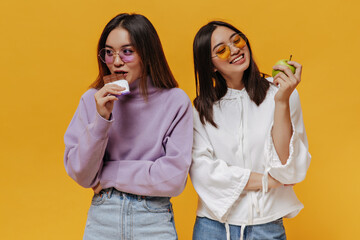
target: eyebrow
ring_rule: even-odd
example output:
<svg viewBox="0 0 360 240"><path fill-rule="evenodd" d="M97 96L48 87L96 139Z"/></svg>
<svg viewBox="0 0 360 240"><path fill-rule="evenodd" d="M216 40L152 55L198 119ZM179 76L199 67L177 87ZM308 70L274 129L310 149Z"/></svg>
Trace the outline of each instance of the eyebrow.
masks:
<svg viewBox="0 0 360 240"><path fill-rule="evenodd" d="M129 44L122 45L121 48L133 46L133 45L129 43ZM104 46L109 48L114 49L112 46L106 44L106 45Z"/></svg>
<svg viewBox="0 0 360 240"><path fill-rule="evenodd" d="M221 42L217 44L213 47L213 50L215 50L215 48L219 46L220 45L224 44L225 43ZM234 36L239 34L241 33L236 33L236 32L232 34L229 38L229 40Z"/></svg>

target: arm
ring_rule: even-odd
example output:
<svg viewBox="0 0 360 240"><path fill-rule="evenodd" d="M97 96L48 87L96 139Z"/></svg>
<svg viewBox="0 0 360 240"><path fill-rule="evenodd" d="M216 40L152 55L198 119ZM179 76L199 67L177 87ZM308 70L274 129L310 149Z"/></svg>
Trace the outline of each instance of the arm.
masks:
<svg viewBox="0 0 360 240"><path fill-rule="evenodd" d="M289 152L289 156L286 160L285 164L281 161L279 156L278 156L276 148L270 133L267 142L267 147L266 151L269 157L269 174L277 180L284 184L292 184L297 183L301 181L305 178L310 162L311 157L308 150L308 143L303 121L302 113L299 96L297 91L295 90L292 94L290 98L290 117L292 125L292 133L289 145L288 146Z"/></svg>
<svg viewBox="0 0 360 240"><path fill-rule="evenodd" d="M164 155L154 161L142 160L124 160L116 162L116 174L117 176L115 184L116 188L123 190L122 191L140 195L155 196L176 196L181 193L185 186L191 162L191 152L193 137L193 124L192 109L190 101L186 95L186 101L180 107L171 125L168 130L165 138L163 141ZM107 175L106 171L111 171L111 169L103 167L104 175ZM108 180L102 179L100 184L105 186Z"/></svg>
<svg viewBox="0 0 360 240"><path fill-rule="evenodd" d="M274 68L282 71L274 77L274 84L279 85L279 89L275 96L275 100L274 121L272 130L272 134L274 145L280 160L282 164L286 164L286 162L289 156L289 145L292 133L292 128L290 116L290 106L289 102L290 96L300 82L301 80L301 75L302 67L299 63L293 62L287 62L297 68L294 75L288 67L279 65L274 67Z"/></svg>
<svg viewBox="0 0 360 240"><path fill-rule="evenodd" d="M102 166L102 160L108 140L108 132L112 121L109 121L103 118L95 111L88 111L92 108L95 108L95 103L91 104L84 99L83 97L69 126L64 136L65 146L65 151L64 158L65 168L69 176L82 186L87 188L96 185L98 181L98 174Z"/></svg>
<svg viewBox="0 0 360 240"><path fill-rule="evenodd" d="M117 99L117 98L111 94L121 94L120 92L123 88L113 84L109 85L106 85L98 91L90 90L84 94L73 118L64 136L65 146L64 162L67 173L78 183L84 187L94 187L98 182L98 174L102 167L103 162L102 161L107 144L108 138L108 131L111 125L112 120L108 121L111 115L113 104Z"/></svg>
<svg viewBox="0 0 360 240"><path fill-rule="evenodd" d="M275 102L274 117L272 132L272 136L275 148L282 164L286 164L286 162L289 156L289 146L292 133L292 129L290 115L290 107L288 101L286 102Z"/></svg>
<svg viewBox="0 0 360 240"><path fill-rule="evenodd" d="M262 183L264 175L259 173L253 172L251 172L250 175L248 182L245 187L244 190L250 190L254 191L258 190L262 190L263 186L263 183ZM278 181L271 176L269 174L267 177L268 187L269 189L274 188L276 188L283 185Z"/></svg>

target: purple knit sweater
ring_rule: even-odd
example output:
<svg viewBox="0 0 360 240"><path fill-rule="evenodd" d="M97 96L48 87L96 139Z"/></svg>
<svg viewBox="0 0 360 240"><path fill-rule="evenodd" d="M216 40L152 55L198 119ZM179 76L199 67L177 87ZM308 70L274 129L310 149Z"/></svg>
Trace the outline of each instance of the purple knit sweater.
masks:
<svg viewBox="0 0 360 240"><path fill-rule="evenodd" d="M131 84L129 95L120 96L118 101L115 101L111 119L107 120L101 117L97 112L94 97L97 89L90 89L83 95L73 118L64 136L65 146L65 153L64 160L67 174L83 187L93 187L100 181L102 188L114 187L120 191L139 195L152 196L175 196L180 194L185 186L191 161L191 154L193 139L193 120L191 103L187 95L180 88L166 89L155 88L149 79L148 84L148 98L146 102L139 91L138 80Z"/></svg>

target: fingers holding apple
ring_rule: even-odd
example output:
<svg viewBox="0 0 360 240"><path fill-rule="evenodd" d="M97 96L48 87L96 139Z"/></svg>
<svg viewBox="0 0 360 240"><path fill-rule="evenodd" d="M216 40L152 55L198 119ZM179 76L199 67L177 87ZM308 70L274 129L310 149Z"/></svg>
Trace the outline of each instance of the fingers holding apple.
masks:
<svg viewBox="0 0 360 240"><path fill-rule="evenodd" d="M290 61L286 59L282 59L275 63L275 67L274 65L272 72L272 77L274 77L279 73L285 69L283 66L284 66L290 69L292 73L295 73L295 67L291 64L288 63L292 61Z"/></svg>
<svg viewBox="0 0 360 240"><path fill-rule="evenodd" d="M300 83L301 79L302 65L294 61L289 61L288 60L287 65L275 65L274 68L278 70L276 71L280 71L281 75L283 79L287 79L291 82L290 83L297 85ZM276 79L278 74L277 73L274 77L274 79Z"/></svg>
<svg viewBox="0 0 360 240"><path fill-rule="evenodd" d="M283 60L281 60L276 63L278 64L273 67L273 76L274 78L273 83L279 86L279 90L277 94L275 96L275 100L284 101L288 101L289 97L301 80L301 74L302 68L301 64L297 63L298 62Z"/></svg>
<svg viewBox="0 0 360 240"><path fill-rule="evenodd" d="M275 78L277 74L282 72L286 74L290 78L294 76L297 82L300 82L301 79L302 65L294 61L286 60L287 59L282 59L277 62L273 68L272 73L272 77Z"/></svg>
<svg viewBox="0 0 360 240"><path fill-rule="evenodd" d="M288 103L289 101L289 99L292 93L296 87L298 83L292 78L288 77L285 73L281 72L277 74L274 79L273 83L279 87L279 88L275 96L275 101L277 102L281 102Z"/></svg>
<svg viewBox="0 0 360 240"><path fill-rule="evenodd" d="M302 65L294 61L288 61L287 63L292 66L295 67L295 73L293 72L295 76L298 80L299 82L301 81Z"/></svg>

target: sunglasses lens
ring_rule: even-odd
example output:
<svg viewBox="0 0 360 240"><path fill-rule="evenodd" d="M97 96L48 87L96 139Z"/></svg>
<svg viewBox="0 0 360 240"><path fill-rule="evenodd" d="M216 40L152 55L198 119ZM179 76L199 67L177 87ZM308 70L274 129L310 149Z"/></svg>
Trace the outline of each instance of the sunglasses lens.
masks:
<svg viewBox="0 0 360 240"><path fill-rule="evenodd" d="M114 59L114 52L110 49L109 49L103 48L105 49L101 49L99 53L99 56L101 60L102 61L107 64L113 63Z"/></svg>
<svg viewBox="0 0 360 240"><path fill-rule="evenodd" d="M237 48L242 48L246 45L246 41L240 36L238 35L234 37L233 42L234 46L239 47Z"/></svg>
<svg viewBox="0 0 360 240"><path fill-rule="evenodd" d="M120 52L120 56L123 62L132 62L134 59L135 58L134 51L133 51L129 49L124 49L124 50Z"/></svg>
<svg viewBox="0 0 360 240"><path fill-rule="evenodd" d="M217 56L222 59L227 59L230 55L231 52L229 47L226 45L222 45L217 49L216 54Z"/></svg>

